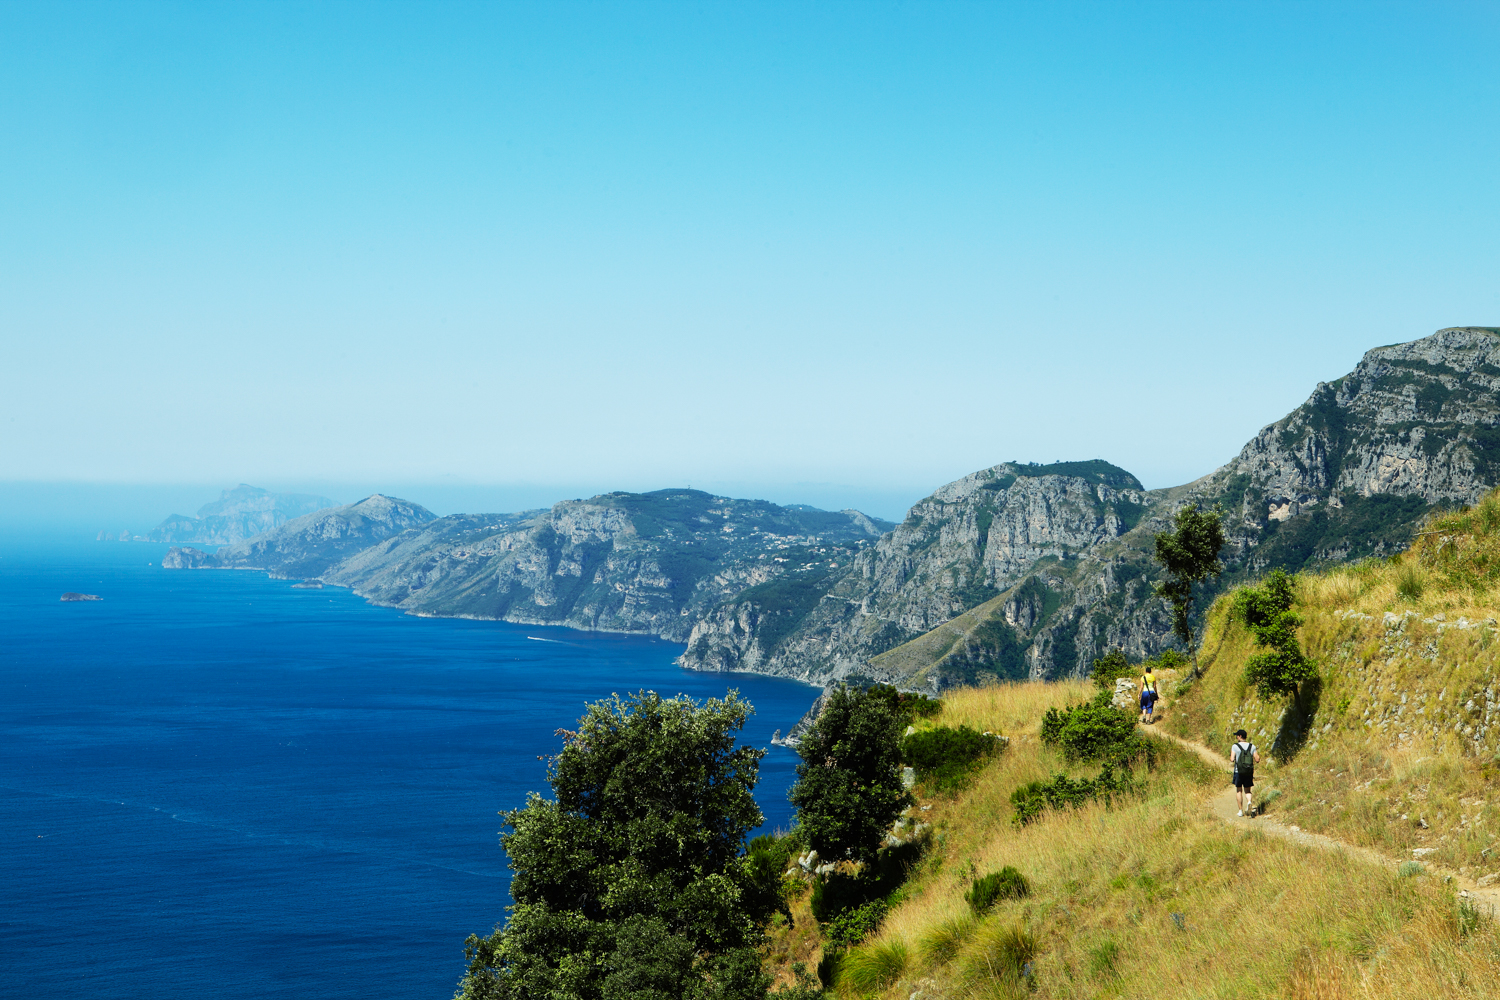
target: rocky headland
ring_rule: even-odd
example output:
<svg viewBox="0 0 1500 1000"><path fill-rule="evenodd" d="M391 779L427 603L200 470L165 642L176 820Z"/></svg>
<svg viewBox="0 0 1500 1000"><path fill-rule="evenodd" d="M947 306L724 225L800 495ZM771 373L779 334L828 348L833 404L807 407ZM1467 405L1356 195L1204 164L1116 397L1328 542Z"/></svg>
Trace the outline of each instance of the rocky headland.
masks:
<svg viewBox="0 0 1500 1000"><path fill-rule="evenodd" d="M1500 479L1500 330L1467 326L1368 352L1352 373L1317 387L1305 404L1258 433L1230 463L1190 484L1148 491L1128 472L1103 460L1037 465L1002 463L938 488L895 526L853 511L827 512L680 490L609 494L518 514L434 516L414 504L381 496L303 516L217 553L175 548L162 564L170 568L244 568L345 586L374 601L423 615L458 616L652 633L688 644L680 662L689 669L762 671L821 685L852 677L930 690L986 680L1077 676L1108 647L1148 656L1171 645L1169 618L1152 588L1157 579L1152 540L1184 503L1223 504L1229 537L1220 588L1278 566L1291 570L1401 551L1416 525L1434 506L1470 503Z"/></svg>
<svg viewBox="0 0 1500 1000"><path fill-rule="evenodd" d="M175 514L169 516L147 535L144 540L178 544L211 545L234 545L277 528L295 518L337 505L335 501L316 495L277 493L242 483L232 490L225 490L218 500L202 506L195 516Z"/></svg>

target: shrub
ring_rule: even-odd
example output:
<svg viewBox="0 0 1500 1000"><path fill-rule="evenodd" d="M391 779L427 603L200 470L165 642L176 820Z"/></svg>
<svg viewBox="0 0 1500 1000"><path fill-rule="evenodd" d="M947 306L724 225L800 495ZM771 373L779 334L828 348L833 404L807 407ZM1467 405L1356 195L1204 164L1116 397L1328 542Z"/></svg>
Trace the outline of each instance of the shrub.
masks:
<svg viewBox="0 0 1500 1000"><path fill-rule="evenodd" d="M903 941L897 939L866 949L859 949L849 952L844 959L839 980L860 994L876 992L896 981L906 969L909 959L907 947Z"/></svg>
<svg viewBox="0 0 1500 1000"><path fill-rule="evenodd" d="M820 1000L826 996L817 977L808 972L805 963L797 962L792 965L794 982L790 984L783 984L768 994L769 1000Z"/></svg>
<svg viewBox="0 0 1500 1000"><path fill-rule="evenodd" d="M1112 691L1118 678L1134 676L1136 668L1119 649L1109 650L1105 655L1094 660L1091 667L1091 677L1100 688Z"/></svg>
<svg viewBox="0 0 1500 1000"><path fill-rule="evenodd" d="M1030 894L1030 887L1024 876L1012 866L1006 866L999 871L974 880L970 890L965 893L965 898L975 914L981 916L1002 899L1022 898Z"/></svg>
<svg viewBox="0 0 1500 1000"><path fill-rule="evenodd" d="M1244 587L1235 596L1232 613L1252 631L1258 645L1266 650L1251 657L1246 668L1246 682L1256 686L1263 698L1297 694L1301 685L1316 675L1316 665L1303 654L1296 634L1303 621L1292 609L1295 598L1295 579L1278 569L1268 575L1260 588Z"/></svg>
<svg viewBox="0 0 1500 1000"><path fill-rule="evenodd" d="M1127 771L1117 775L1111 765L1106 765L1096 779L1069 779L1066 775L1057 774L1048 782L1034 781L1012 791L1011 801L1015 810L1013 821L1017 826L1024 826L1036 819L1048 808L1075 807L1102 797L1109 804L1115 795L1130 791L1135 787Z"/></svg>
<svg viewBox="0 0 1500 1000"><path fill-rule="evenodd" d="M1189 657L1175 649L1166 649L1157 657L1146 662L1143 666L1149 665L1157 670L1176 669L1189 665L1191 661Z"/></svg>
<svg viewBox="0 0 1500 1000"><path fill-rule="evenodd" d="M844 910L825 924L824 931L828 943L836 947L849 947L858 944L876 931L886 915L888 907L884 900L876 899L862 905Z"/></svg>
<svg viewBox="0 0 1500 1000"><path fill-rule="evenodd" d="M1426 871L1425 866L1418 862L1409 860L1402 863L1398 868L1398 874L1402 877L1414 877L1422 874Z"/></svg>
<svg viewBox="0 0 1500 1000"><path fill-rule="evenodd" d="M975 767L986 757L995 753L1000 744L991 736L987 736L966 725L955 728L944 726L917 732L903 738L901 745L901 758L915 770L919 777L941 790L961 787Z"/></svg>
<svg viewBox="0 0 1500 1000"><path fill-rule="evenodd" d="M1069 761L1092 761L1103 760L1124 765L1144 754L1154 763L1154 747L1146 743L1138 733L1133 714L1110 705L1110 691L1100 691L1092 701L1062 709L1049 708L1044 716L1041 727L1041 737L1044 743L1058 747Z"/></svg>

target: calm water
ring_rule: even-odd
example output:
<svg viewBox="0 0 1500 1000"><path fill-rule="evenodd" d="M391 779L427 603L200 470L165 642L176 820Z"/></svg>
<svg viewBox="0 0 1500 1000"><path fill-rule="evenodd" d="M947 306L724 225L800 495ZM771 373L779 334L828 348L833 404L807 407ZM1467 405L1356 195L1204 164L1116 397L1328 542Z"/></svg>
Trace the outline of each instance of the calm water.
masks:
<svg viewBox="0 0 1500 1000"><path fill-rule="evenodd" d="M303 591L253 573L162 571L156 565L166 546L99 543L41 550L0 542L0 992L9 997L79 992L104 997L448 998L462 971L462 939L503 919L508 882L496 811L522 805L529 790L546 791L541 755L556 750L555 728L572 725L588 701L641 688L707 698L737 687L757 708L743 739L758 747L799 718L816 693L804 685L753 676L693 674L672 666L681 647L657 640L527 626L411 618L332 589ZM757 794L771 826L787 824L794 754L772 746ZM102 603L61 603L63 591L98 593Z"/></svg>

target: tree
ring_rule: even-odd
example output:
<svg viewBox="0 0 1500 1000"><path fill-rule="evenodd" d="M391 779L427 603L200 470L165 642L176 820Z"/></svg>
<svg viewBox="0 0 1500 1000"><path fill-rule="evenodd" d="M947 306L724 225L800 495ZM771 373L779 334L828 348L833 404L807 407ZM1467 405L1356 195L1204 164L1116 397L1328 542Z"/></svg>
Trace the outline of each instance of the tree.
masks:
<svg viewBox="0 0 1500 1000"><path fill-rule="evenodd" d="M1198 677L1199 671L1191 618L1194 587L1222 573L1224 567L1217 556L1226 542L1221 520L1223 509L1217 504L1207 512L1194 505L1184 506L1174 516L1175 530L1155 534L1156 557L1170 578L1156 585L1156 593L1172 603L1173 633L1187 645L1193 659L1193 675Z"/></svg>
<svg viewBox="0 0 1500 1000"><path fill-rule="evenodd" d="M828 861L847 859L872 862L889 826L912 801L901 780L899 740L906 721L893 700L878 689L856 691L842 685L831 692L819 717L797 747L802 760L796 770L798 779L788 796L798 809L798 824L809 845Z"/></svg>
<svg viewBox="0 0 1500 1000"><path fill-rule="evenodd" d="M1303 620L1291 609L1295 600L1295 580L1278 568L1270 573L1259 588L1244 588L1235 595L1234 612L1253 633L1258 644L1268 650L1250 658L1246 670L1246 681L1256 686L1262 697L1297 695L1302 684L1316 675L1316 666L1302 651L1296 634Z"/></svg>
<svg viewBox="0 0 1500 1000"><path fill-rule="evenodd" d="M765 922L780 903L775 880L782 874L741 855L746 834L764 820L752 796L763 751L734 745L751 707L736 695L703 703L644 692L591 705L548 768L555 801L532 793L525 807L505 813L508 831L500 838L513 872L509 921L487 938L471 936L465 944L469 966L457 996L469 1000L517 1000L542 996L634 1000L762 1000L769 986L755 949Z"/></svg>

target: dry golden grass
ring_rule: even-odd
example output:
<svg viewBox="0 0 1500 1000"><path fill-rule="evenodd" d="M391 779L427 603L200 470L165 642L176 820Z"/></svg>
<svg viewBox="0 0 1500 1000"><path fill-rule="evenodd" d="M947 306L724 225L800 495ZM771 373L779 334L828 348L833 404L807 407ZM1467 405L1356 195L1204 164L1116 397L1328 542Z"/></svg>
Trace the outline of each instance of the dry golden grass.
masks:
<svg viewBox="0 0 1500 1000"><path fill-rule="evenodd" d="M1257 784L1279 795L1270 806L1288 822L1394 855L1430 848L1429 860L1477 878L1500 873L1500 696L1500 595L1489 575L1500 572L1500 499L1492 495L1472 511L1436 519L1408 553L1393 561L1373 561L1298 578L1298 612L1304 617L1301 642L1320 670L1320 690L1299 710L1285 699L1264 700L1244 683L1245 662L1256 651L1251 635L1229 617L1231 595L1221 598L1209 613L1201 656L1205 676L1165 709L1168 730L1223 751L1242 726L1263 749L1279 748L1278 761L1267 765ZM1283 726L1288 730L1305 729L1305 740L1288 739Z"/></svg>
<svg viewBox="0 0 1500 1000"><path fill-rule="evenodd" d="M924 998L1047 997L1173 998L1178 997L1416 998L1500 996L1500 939L1491 920L1465 933L1451 892L1430 877L1404 878L1343 854L1323 852L1224 824L1209 815L1204 803L1223 778L1174 748L1140 795L1117 803L1049 814L1020 830L1010 822L1009 794L1020 784L1065 769L1062 761L1035 738L1037 719L1046 706L1076 699L1088 689L1037 684L949 692L940 722L1002 731L1013 737L1009 750L984 769L964 794L928 803L939 833L932 849L877 935L860 948L871 967L890 968L895 954L905 954L905 967L896 982L863 995L842 984L843 994L905 999L920 988ZM1030 897L1002 903L981 919L973 919L962 897L972 878L1007 865L1016 866L1033 885ZM1032 947L1029 985L1005 965Z"/></svg>

